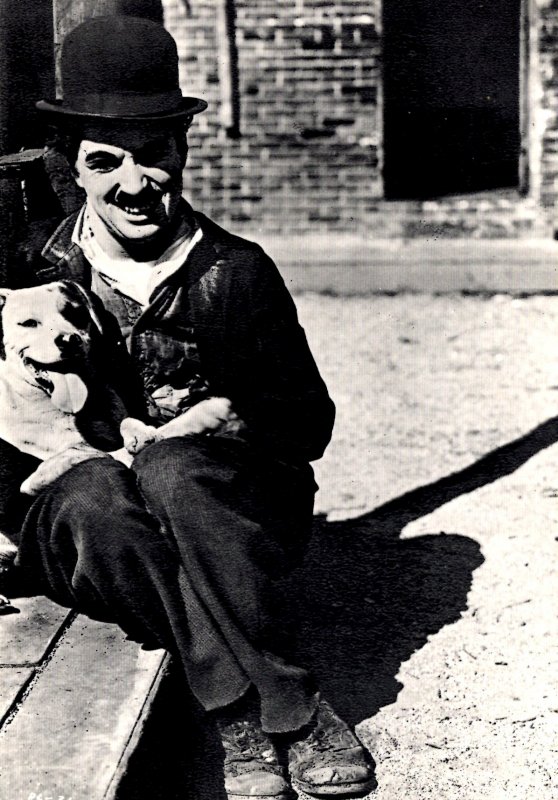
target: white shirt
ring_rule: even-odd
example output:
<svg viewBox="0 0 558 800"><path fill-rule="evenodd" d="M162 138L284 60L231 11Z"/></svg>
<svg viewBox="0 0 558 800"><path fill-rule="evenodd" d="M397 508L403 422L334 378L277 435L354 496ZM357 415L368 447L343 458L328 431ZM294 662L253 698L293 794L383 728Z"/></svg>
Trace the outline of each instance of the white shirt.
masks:
<svg viewBox="0 0 558 800"><path fill-rule="evenodd" d="M178 237L164 252L160 257L153 261L139 262L129 257L116 257L107 255L92 230L90 219L95 212L86 204L81 211L77 219L72 236L72 241L79 246L92 267L115 289L146 307L153 292L159 285L178 270L184 263L192 249L203 238L200 227L193 233L189 230Z"/></svg>

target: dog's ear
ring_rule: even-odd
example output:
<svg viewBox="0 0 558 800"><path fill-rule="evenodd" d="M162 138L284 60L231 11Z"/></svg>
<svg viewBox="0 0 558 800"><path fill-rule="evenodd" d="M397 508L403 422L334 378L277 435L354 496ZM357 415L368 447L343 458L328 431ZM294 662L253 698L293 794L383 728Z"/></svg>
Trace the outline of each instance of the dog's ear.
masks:
<svg viewBox="0 0 558 800"><path fill-rule="evenodd" d="M103 335L104 331L103 325L101 321L100 316L95 307L93 296L83 287L77 282L70 280L63 280L59 282L63 286L70 296L82 303L86 308L93 323L97 329L98 333Z"/></svg>

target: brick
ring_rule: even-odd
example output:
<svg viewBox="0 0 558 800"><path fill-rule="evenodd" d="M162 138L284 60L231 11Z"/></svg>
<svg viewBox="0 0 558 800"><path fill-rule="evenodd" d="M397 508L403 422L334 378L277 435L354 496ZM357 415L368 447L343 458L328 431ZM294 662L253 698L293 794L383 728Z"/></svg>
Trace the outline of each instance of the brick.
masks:
<svg viewBox="0 0 558 800"><path fill-rule="evenodd" d="M206 212L250 230L260 226L310 228L324 224L340 229L369 229L372 214L392 214L390 205L378 210L372 201L382 197L382 178L379 154L382 147L382 118L378 103L382 70L381 3L359 0L236 0L241 112L241 138L235 142L226 138L218 120L221 103L215 33L215 4L209 0L190 0L191 16L184 15L184 0L164 0L166 24L178 40L184 88L207 99L211 108L192 126L190 165L185 181L189 195L202 201ZM539 19L533 19L539 37L538 74L534 76L542 88L540 103L544 114L544 131L533 135L533 146L541 149L540 162L535 165L535 184L540 185L540 197L535 199L539 218L522 216L523 199L515 195L507 209L481 208L482 198L471 197L470 208L457 209L448 198L440 200L437 221L453 230L508 230L511 235L541 222L541 213L549 218L558 195L558 0L534 0ZM497 213L506 213L507 224L488 225ZM311 190L315 204L310 208L303 195ZM334 213L321 213L331 203ZM243 180L241 193L235 186ZM228 206L235 203L242 205L237 209Z"/></svg>

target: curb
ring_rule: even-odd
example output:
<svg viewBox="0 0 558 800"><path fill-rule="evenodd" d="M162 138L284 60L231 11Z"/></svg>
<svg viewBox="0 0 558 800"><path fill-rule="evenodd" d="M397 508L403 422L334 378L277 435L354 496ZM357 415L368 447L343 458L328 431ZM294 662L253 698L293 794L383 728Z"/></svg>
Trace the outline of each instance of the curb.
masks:
<svg viewBox="0 0 558 800"><path fill-rule="evenodd" d="M362 295L378 293L419 292L447 293L451 292L527 294L558 293L558 242L551 239L477 240L448 239L378 240L343 234L338 236L328 234L289 236L264 234L253 237L276 262L290 290L295 293L308 291L338 295Z"/></svg>

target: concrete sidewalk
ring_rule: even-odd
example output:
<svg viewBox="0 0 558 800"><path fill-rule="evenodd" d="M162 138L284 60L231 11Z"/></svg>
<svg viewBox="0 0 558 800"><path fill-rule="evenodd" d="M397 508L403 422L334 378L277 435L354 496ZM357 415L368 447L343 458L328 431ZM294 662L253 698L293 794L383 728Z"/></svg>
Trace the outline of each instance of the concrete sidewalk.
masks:
<svg viewBox="0 0 558 800"><path fill-rule="evenodd" d="M307 294L297 298L301 318L339 410L333 443L316 469L320 491L316 508L321 514L305 571L307 651L333 704L354 723L377 760L377 800L434 797L438 800L555 800L558 735L558 627L556 622L558 507L558 299L550 297L515 299L508 297L419 296L334 298Z"/></svg>
<svg viewBox="0 0 558 800"><path fill-rule="evenodd" d="M558 242L551 239L436 239L418 238L406 240L385 239L349 234L321 233L317 235L288 236L259 234L253 236L276 261L292 291L318 291L341 295L358 295L387 292L450 292L454 291L530 293L558 291Z"/></svg>

